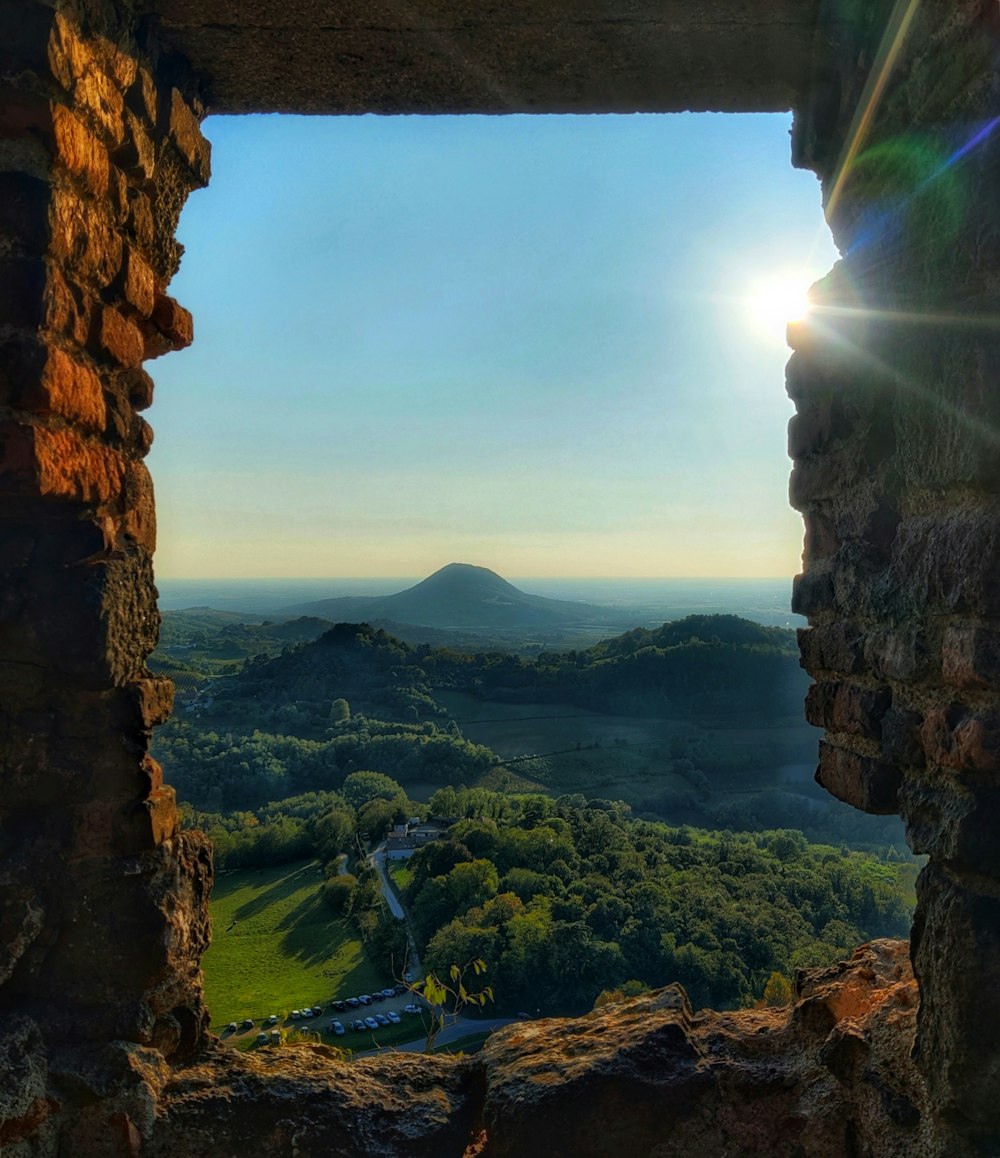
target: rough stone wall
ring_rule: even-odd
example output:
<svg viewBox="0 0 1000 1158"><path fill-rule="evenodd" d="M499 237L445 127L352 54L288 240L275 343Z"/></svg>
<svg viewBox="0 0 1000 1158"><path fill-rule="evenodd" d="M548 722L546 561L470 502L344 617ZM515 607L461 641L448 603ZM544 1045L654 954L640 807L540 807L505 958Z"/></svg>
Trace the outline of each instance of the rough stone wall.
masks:
<svg viewBox="0 0 1000 1158"><path fill-rule="evenodd" d="M245 1056L219 1048L173 1074L162 1091L156 1132L143 1151L145 1158L214 1158L245 1153L248 1146L302 1158L475 1158L673 1158L940 1158L966 1158L967 1151L943 1141L919 1074L910 1058L917 999L905 942L882 941L862 948L848 964L803 974L797 980L798 998L793 1008L693 1015L677 985L576 1019L519 1023L500 1030L474 1058L452 1059L390 1054L345 1065L325 1047L299 1047Z"/></svg>
<svg viewBox="0 0 1000 1158"><path fill-rule="evenodd" d="M186 193L207 181L209 154L198 128L199 107L169 60L140 45L121 5L93 0L52 4L18 0L0 5L0 710L0 1146L5 1152L26 1131L58 1134L60 1115L119 1088L142 1086L143 1046L173 1057L196 1048L205 1030L198 961L208 937L206 903L211 877L210 854L199 838L179 833L174 796L146 751L151 728L171 710L172 688L144 667L159 625L151 565L155 536L152 484L143 461L152 435L140 412L151 403L152 384L141 362L191 341L190 316L163 293L180 257L173 231ZM117 1135L128 1136L127 1111L112 1101L79 1120L118 1115ZM65 1152L85 1153L80 1137ZM102 1126L87 1128L108 1142Z"/></svg>
<svg viewBox="0 0 1000 1158"><path fill-rule="evenodd" d="M828 0L816 42L815 76L796 123L796 158L822 175L829 219L846 258L816 291L822 309L792 334L792 501L806 516L806 550L795 602L813 624L802 636L803 661L816 678L808 716L826 729L818 777L836 795L870 812L903 811L914 848L929 853L912 944L922 995L916 1053L927 1085L908 1063L913 989L880 958L835 978L803 981L803 1001L792 1021L646 1010L650 1034L628 1016L506 1033L479 1063L372 1062L346 1075L323 1053L267 1063L220 1054L206 1040L198 961L206 942L210 859L198 838L178 833L173 797L146 751L151 728L170 710L170 689L144 668L156 636L152 488L142 460L152 435L140 415L153 391L141 362L191 340L190 317L164 293L179 256L173 233L186 194L209 177L191 70L161 51L127 4L110 0L0 0L0 1014L0 1147L7 1154L243 1153L246 1105L260 1104L259 1126L282 1152L359 1154L440 1152L553 1153L561 1142L544 1132L563 1113L582 1122L576 1153L674 1153L657 1106L692 1154L933 1155L1000 1152L1000 857L992 835L1000 808L1000 537L998 259L997 5L991 0ZM414 1115L387 1093L399 1082L421 1099ZM601 1135L625 1115L642 1129ZM296 1125L305 1103L316 1129ZM336 1109L353 1089L352 1115Z"/></svg>
<svg viewBox="0 0 1000 1158"><path fill-rule="evenodd" d="M990 1154L1000 1151L1000 801L1000 336L997 325L1000 255L999 153L998 6L977 0L853 6L859 19L843 21L796 131L798 163L815 168L823 178L827 215L844 259L815 290L819 308L810 322L794 328L787 383L798 412L790 425L791 501L806 517L806 551L793 602L813 625L800 636L803 664L817 680L806 703L810 721L826 729L817 778L831 793L870 813L902 812L912 849L931 858L920 876L912 948L922 996L917 1052L939 1111Z"/></svg>

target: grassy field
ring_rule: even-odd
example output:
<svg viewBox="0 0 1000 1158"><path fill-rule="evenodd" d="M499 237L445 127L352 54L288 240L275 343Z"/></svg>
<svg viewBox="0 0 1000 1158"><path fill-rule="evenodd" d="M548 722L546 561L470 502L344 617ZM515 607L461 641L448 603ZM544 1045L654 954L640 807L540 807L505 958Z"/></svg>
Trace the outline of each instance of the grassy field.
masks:
<svg viewBox="0 0 1000 1158"><path fill-rule="evenodd" d="M410 866L408 860L391 860L387 865L390 878L398 895L402 898L403 894L413 878L414 872Z"/></svg>
<svg viewBox="0 0 1000 1158"><path fill-rule="evenodd" d="M322 902L318 891L322 880L317 861L300 863L228 873L217 880L211 905L214 939L203 960L207 1004L212 1013L212 1027L217 1033L227 1022L251 1018L258 1020L275 1012L283 1019L292 1008L327 1003L333 998L368 992L392 981L368 957L350 922L335 916Z"/></svg>

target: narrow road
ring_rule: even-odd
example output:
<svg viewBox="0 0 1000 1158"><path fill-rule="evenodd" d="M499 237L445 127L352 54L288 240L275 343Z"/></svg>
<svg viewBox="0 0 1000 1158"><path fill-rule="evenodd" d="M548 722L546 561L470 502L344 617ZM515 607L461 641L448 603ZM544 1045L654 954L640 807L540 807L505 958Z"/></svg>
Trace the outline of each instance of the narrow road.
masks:
<svg viewBox="0 0 1000 1158"><path fill-rule="evenodd" d="M466 1038L492 1032L504 1026L518 1022L517 1018L476 1019L459 1017L447 1026L436 1036L435 1046L451 1044ZM426 1034L409 1042L359 1051L353 1054L354 1058L368 1057L387 1052L423 1052L426 1046Z"/></svg>
<svg viewBox="0 0 1000 1158"><path fill-rule="evenodd" d="M384 841L371 852L369 859L375 867L379 877L382 894L390 911L394 917L406 923L408 952L405 966L406 980L419 977L421 968L415 942L405 909L395 893L390 883L386 867L386 847Z"/></svg>

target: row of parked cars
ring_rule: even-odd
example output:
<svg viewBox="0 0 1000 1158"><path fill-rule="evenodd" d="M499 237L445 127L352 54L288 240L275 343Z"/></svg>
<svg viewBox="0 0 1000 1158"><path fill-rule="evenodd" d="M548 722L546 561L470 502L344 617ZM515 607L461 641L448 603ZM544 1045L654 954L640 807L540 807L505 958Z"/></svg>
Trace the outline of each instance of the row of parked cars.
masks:
<svg viewBox="0 0 1000 1158"><path fill-rule="evenodd" d="M382 1028L401 1023L400 1014L394 1010L384 1012L347 1021L347 1028L341 1019L331 1019L326 1031L338 1036L346 1034L348 1027L353 1031L360 1032ZM330 1001L331 1009L341 1013L367 1006L406 993L408 986L400 984L371 993ZM279 1014L272 1014L261 1022L262 1028L256 1039L258 1044L278 1043L281 1039L280 1030L273 1028L280 1020ZM324 1011L321 1005L292 1010L289 1017L293 1020L309 1020L320 1017ZM228 1032L246 1031L255 1028L254 1019L248 1018L241 1023L231 1022L226 1027ZM414 1015L421 1012L420 1006L412 1002L403 1007L403 1013Z"/></svg>

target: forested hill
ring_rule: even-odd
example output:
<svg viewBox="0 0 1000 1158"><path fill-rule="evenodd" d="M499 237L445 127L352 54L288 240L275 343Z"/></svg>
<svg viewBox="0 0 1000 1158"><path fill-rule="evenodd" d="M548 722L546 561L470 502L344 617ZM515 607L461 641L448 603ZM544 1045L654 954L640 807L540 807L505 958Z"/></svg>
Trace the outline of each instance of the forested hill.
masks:
<svg viewBox="0 0 1000 1158"><path fill-rule="evenodd" d="M219 694L223 701L253 700L262 705L313 704L320 718L329 717L334 699L347 700L352 710L384 719L411 721L444 715L443 709L434 703L416 651L409 645L367 624L337 624L314 641L291 649L269 660L259 656L249 661L238 676L224 682Z"/></svg>
<svg viewBox="0 0 1000 1158"><path fill-rule="evenodd" d="M312 704L319 719L328 717L333 699L346 699L353 710L387 719L413 721L443 716L433 697L437 688L468 690L484 699L502 702L566 701L597 711L647 716L752 713L774 718L799 712L808 679L798 666L794 632L760 625L734 616L691 616L653 630L636 629L581 651L547 652L533 658L493 652L471 655L424 645L415 648L370 625L339 624L316 639L268 660L257 657L219 688L220 701L253 701L260 705Z"/></svg>

